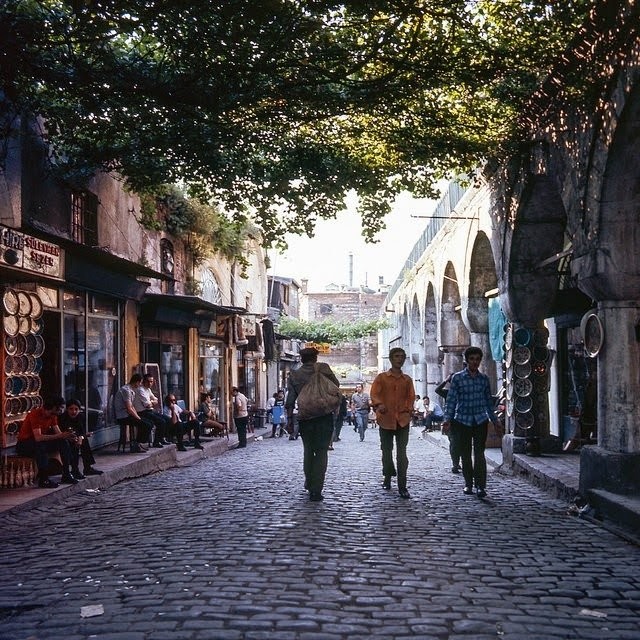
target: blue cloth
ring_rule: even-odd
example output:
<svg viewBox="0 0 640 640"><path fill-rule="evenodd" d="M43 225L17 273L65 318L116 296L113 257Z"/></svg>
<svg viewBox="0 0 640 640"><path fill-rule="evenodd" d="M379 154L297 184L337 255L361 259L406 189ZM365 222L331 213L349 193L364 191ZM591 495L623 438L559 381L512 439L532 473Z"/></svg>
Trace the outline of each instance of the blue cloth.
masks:
<svg viewBox="0 0 640 640"><path fill-rule="evenodd" d="M507 321L500 305L499 298L490 298L488 305L488 318L489 340L492 358L496 362L501 362L504 357L504 326Z"/></svg>
<svg viewBox="0 0 640 640"><path fill-rule="evenodd" d="M494 400L491 394L489 378L485 374L478 372L473 377L466 368L452 376L446 405L445 414L447 422L454 419L458 422L467 426L478 425L488 420L495 421L494 408Z"/></svg>

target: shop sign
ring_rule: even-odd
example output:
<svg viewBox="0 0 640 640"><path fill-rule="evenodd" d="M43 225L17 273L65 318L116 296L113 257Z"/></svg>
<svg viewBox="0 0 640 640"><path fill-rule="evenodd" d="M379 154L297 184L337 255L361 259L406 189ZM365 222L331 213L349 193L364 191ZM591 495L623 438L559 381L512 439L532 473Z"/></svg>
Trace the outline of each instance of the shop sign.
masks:
<svg viewBox="0 0 640 640"><path fill-rule="evenodd" d="M256 316L251 314L242 316L243 329L245 336L256 336Z"/></svg>
<svg viewBox="0 0 640 640"><path fill-rule="evenodd" d="M321 343L307 342L305 346L308 348L314 348L321 354L331 354L331 343Z"/></svg>
<svg viewBox="0 0 640 640"><path fill-rule="evenodd" d="M62 279L63 275L62 270L62 249L57 245L34 237L4 226L0 226L0 265L16 269L44 275L55 278Z"/></svg>

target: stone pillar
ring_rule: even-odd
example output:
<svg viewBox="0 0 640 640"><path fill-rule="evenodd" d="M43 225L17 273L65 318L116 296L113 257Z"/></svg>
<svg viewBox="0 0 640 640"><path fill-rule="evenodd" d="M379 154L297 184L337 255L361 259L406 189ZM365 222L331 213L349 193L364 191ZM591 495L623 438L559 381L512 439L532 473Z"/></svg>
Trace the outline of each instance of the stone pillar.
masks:
<svg viewBox="0 0 640 640"><path fill-rule="evenodd" d="M604 336L602 346L598 354L598 445L583 447L581 451L580 492L585 496L590 489L604 489L622 493L632 493L640 490L640 405L638 395L640 388L640 301L606 301L598 303L598 316L602 324Z"/></svg>
<svg viewBox="0 0 640 640"><path fill-rule="evenodd" d="M483 359L481 365L481 369L489 378L491 382L492 392L497 393L496 385L497 377L495 361L491 358L491 347L488 333L482 332L474 332L470 334L470 339L471 345L479 347L483 352Z"/></svg>

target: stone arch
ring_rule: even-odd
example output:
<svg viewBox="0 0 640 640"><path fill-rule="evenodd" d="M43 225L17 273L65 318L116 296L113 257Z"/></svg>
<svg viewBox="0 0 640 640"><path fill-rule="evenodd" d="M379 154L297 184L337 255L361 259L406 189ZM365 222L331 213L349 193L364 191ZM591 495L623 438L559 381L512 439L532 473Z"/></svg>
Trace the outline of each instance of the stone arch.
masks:
<svg viewBox="0 0 640 640"><path fill-rule="evenodd" d="M417 294L414 294L412 300L410 311L410 325L409 348L407 355L410 362L416 393L423 394L423 384L427 382L424 373L424 357L422 348L423 342L421 321L420 314L420 306L418 300Z"/></svg>
<svg viewBox="0 0 640 640"><path fill-rule="evenodd" d="M445 373L459 370L462 362L461 354L465 347L470 344L470 337L469 332L463 322L461 312L461 299L460 288L453 263L447 262L443 276L440 322L440 342L439 349L441 353L440 360L444 365Z"/></svg>
<svg viewBox="0 0 640 640"><path fill-rule="evenodd" d="M435 388L442 378L438 356L437 309L433 283L428 283L424 307L423 336L424 343L423 348L425 364L426 382L426 394L432 397Z"/></svg>
<svg viewBox="0 0 640 640"><path fill-rule="evenodd" d="M556 262L548 260L563 250L567 220L566 211L554 179L546 175L531 175L524 188L513 227L507 230L505 241L505 253L508 257L507 273L503 275L501 302L504 311L509 320L531 327L535 326L538 320L551 315L557 294L559 277Z"/></svg>
<svg viewBox="0 0 640 640"><path fill-rule="evenodd" d="M472 249L468 282L469 283L466 313L467 320L470 331L487 333L488 329L488 299L485 292L497 289L497 271L489 239L484 232L478 232Z"/></svg>

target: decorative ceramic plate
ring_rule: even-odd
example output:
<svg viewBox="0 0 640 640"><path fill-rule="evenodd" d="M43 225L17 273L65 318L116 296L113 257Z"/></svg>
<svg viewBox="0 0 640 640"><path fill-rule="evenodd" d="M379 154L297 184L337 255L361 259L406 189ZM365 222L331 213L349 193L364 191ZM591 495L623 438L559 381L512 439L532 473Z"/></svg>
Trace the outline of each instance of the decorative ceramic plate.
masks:
<svg viewBox="0 0 640 640"><path fill-rule="evenodd" d="M3 326L6 334L10 336L14 336L18 335L19 331L19 324L18 317L14 315L10 315L3 318Z"/></svg>
<svg viewBox="0 0 640 640"><path fill-rule="evenodd" d="M24 336L20 335L19 335L14 338L17 346L15 355L23 355L26 351L26 340Z"/></svg>
<svg viewBox="0 0 640 640"><path fill-rule="evenodd" d="M36 318L32 318L31 321L31 333L36 334L40 334L42 330L43 326L43 323L41 319Z"/></svg>
<svg viewBox="0 0 640 640"><path fill-rule="evenodd" d="M511 367L513 355L513 351L514 350L510 349L506 352L505 357L505 365L507 369Z"/></svg>
<svg viewBox="0 0 640 640"><path fill-rule="evenodd" d="M516 364L514 368L515 376L522 379L528 378L531 373L532 369L531 364L527 362L523 364Z"/></svg>
<svg viewBox="0 0 640 640"><path fill-rule="evenodd" d="M520 428L524 430L530 429L534 424L534 417L531 412L527 412L516 415L515 422L516 420L516 425Z"/></svg>
<svg viewBox="0 0 640 640"><path fill-rule="evenodd" d="M9 355L5 357L4 368L4 370L6 375L11 375L13 371L14 363L14 356Z"/></svg>
<svg viewBox="0 0 640 640"><path fill-rule="evenodd" d="M25 336L31 333L31 321L29 317L25 316L18 316L19 329L19 333L24 336Z"/></svg>
<svg viewBox="0 0 640 640"><path fill-rule="evenodd" d="M514 386L512 382L509 382L506 387L506 396L509 401L513 398Z"/></svg>
<svg viewBox="0 0 640 640"><path fill-rule="evenodd" d="M534 378L534 388L536 393L540 394L547 393L549 389L549 380L547 376L539 377Z"/></svg>
<svg viewBox="0 0 640 640"><path fill-rule="evenodd" d="M35 334L34 336L36 341L36 345L34 350L33 355L38 358L44 353L45 348L45 344L44 340L41 335Z"/></svg>
<svg viewBox="0 0 640 640"><path fill-rule="evenodd" d="M43 403L41 396L37 395L32 397L32 408L39 408Z"/></svg>
<svg viewBox="0 0 640 640"><path fill-rule="evenodd" d="M37 346L37 340L34 334L31 333L24 337L26 346L25 353L28 354L33 354Z"/></svg>
<svg viewBox="0 0 640 640"><path fill-rule="evenodd" d="M518 397L515 401L515 408L516 412L521 413L526 413L530 411L533 406L533 399L529 396L527 397Z"/></svg>
<svg viewBox="0 0 640 640"><path fill-rule="evenodd" d="M507 383L507 384L512 382L513 376L513 368L510 368L506 370L505 379Z"/></svg>
<svg viewBox="0 0 640 640"><path fill-rule="evenodd" d="M43 310L43 306L41 301L39 297L36 293L31 292L28 294L31 302L31 316L33 319L37 319L41 317Z"/></svg>
<svg viewBox="0 0 640 640"><path fill-rule="evenodd" d="M3 306L5 310L9 314L14 315L18 313L19 307L19 302L17 294L15 290L11 289L6 289L3 295Z"/></svg>
<svg viewBox="0 0 640 640"><path fill-rule="evenodd" d="M533 358L540 361L545 362L549 359L549 349L545 346L535 346L533 349Z"/></svg>
<svg viewBox="0 0 640 640"><path fill-rule="evenodd" d="M514 331L514 338L516 345L521 346L527 346L531 343L532 333L530 329L520 327Z"/></svg>
<svg viewBox="0 0 640 640"><path fill-rule="evenodd" d="M29 316L31 313L32 304L28 293L23 291L18 291L17 293L19 304L18 315L23 316Z"/></svg>
<svg viewBox="0 0 640 640"><path fill-rule="evenodd" d="M20 426L20 422L10 422L6 427L6 433L9 435L15 435L19 432Z"/></svg>
<svg viewBox="0 0 640 640"><path fill-rule="evenodd" d="M12 415L12 400L14 399L6 399L4 405L4 413L6 417L8 417Z"/></svg>
<svg viewBox="0 0 640 640"><path fill-rule="evenodd" d="M514 402L512 399L508 399L506 403L506 411L508 416L511 417L513 413L514 409Z"/></svg>
<svg viewBox="0 0 640 640"><path fill-rule="evenodd" d="M37 357L36 360L34 368L34 373L38 373L42 370L43 362L41 358Z"/></svg>
<svg viewBox="0 0 640 640"><path fill-rule="evenodd" d="M6 335L4 341L4 347L7 354L12 356L15 355L18 349L18 345L16 337Z"/></svg>
<svg viewBox="0 0 640 640"><path fill-rule="evenodd" d="M507 323L505 326L504 345L507 350L511 349L513 340L513 329L511 324Z"/></svg>
<svg viewBox="0 0 640 640"><path fill-rule="evenodd" d="M531 351L527 347L523 346L519 346L514 349L513 359L516 364L524 364L528 363L531 357Z"/></svg>
<svg viewBox="0 0 640 640"><path fill-rule="evenodd" d="M533 364L533 370L534 374L538 376L542 376L546 374L547 370L547 365L543 362L539 361L535 361Z"/></svg>
<svg viewBox="0 0 640 640"><path fill-rule="evenodd" d="M533 386L532 382L528 379L522 379L516 378L514 382L514 388L516 396L524 397L529 396L533 390Z"/></svg>
<svg viewBox="0 0 640 640"><path fill-rule="evenodd" d="M13 384L12 379L11 377L7 377L5 378L4 387L4 391L5 395L9 396L13 395Z"/></svg>

